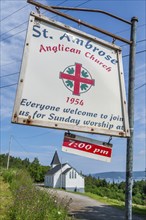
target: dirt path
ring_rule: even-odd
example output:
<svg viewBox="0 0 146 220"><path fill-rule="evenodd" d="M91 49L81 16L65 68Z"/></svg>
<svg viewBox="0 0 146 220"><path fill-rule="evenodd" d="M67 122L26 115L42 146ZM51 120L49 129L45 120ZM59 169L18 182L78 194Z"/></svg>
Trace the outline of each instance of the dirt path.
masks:
<svg viewBox="0 0 146 220"><path fill-rule="evenodd" d="M75 218L73 219L88 220L123 220L125 219L124 215L125 215L124 211L117 209L105 204L99 202L86 196L81 195L67 192L59 190L56 190L44 189L49 191L57 196L62 202L66 202L70 204L69 207L69 213ZM134 215L132 220L143 220L144 218L139 217Z"/></svg>

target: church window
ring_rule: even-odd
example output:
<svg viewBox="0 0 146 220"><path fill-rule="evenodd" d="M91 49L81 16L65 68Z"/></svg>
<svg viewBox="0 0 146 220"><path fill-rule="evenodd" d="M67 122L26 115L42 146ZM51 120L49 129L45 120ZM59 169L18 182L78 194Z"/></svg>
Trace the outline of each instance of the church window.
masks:
<svg viewBox="0 0 146 220"><path fill-rule="evenodd" d="M75 173L75 179L76 177L76 171Z"/></svg>
<svg viewBox="0 0 146 220"><path fill-rule="evenodd" d="M70 171L69 176L70 180L72 175Z"/></svg>
<svg viewBox="0 0 146 220"><path fill-rule="evenodd" d="M74 178L74 170L72 170L72 178Z"/></svg>

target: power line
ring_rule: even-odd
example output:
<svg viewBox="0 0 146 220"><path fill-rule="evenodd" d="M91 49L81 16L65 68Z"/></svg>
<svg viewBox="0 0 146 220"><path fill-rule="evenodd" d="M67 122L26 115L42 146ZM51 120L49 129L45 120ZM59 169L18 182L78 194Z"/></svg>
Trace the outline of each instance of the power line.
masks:
<svg viewBox="0 0 146 220"><path fill-rule="evenodd" d="M28 29L25 29L12 35L1 40L1 42L2 42L14 36L23 32L27 30ZM77 5L74 7L78 7L87 3L88 2L92 0L88 0L85 2ZM23 25L23 24L28 22L28 20L25 22L24 22L20 25L16 27L16 28L20 26ZM63 1L63 2L58 4L57 6L58 6L63 3L69 0L67 0ZM52 18L56 17L56 15L52 17ZM41 14L43 14L47 13L45 12L43 13ZM15 28L11 29L14 30ZM1 37L3 35L2 33ZM68 11L67 9L66 11ZM8 32L9 32L9 31L8 30ZM6 33L7 33L7 32L6 31Z"/></svg>
<svg viewBox="0 0 146 220"><path fill-rule="evenodd" d="M146 39L142 39L144 40L140 40L136 42L137 44L142 42L146 41ZM129 46L130 45L124 44L119 47Z"/></svg>
<svg viewBox="0 0 146 220"><path fill-rule="evenodd" d="M134 89L137 90L141 88L146 85L146 83L143 84L138 87Z"/></svg>
<svg viewBox="0 0 146 220"><path fill-rule="evenodd" d="M41 136L46 135L50 132L44 132L46 133L42 133L40 134L27 137L16 137L19 139L28 139L35 138Z"/></svg>
<svg viewBox="0 0 146 220"><path fill-rule="evenodd" d="M13 86L19 84L17 83L13 83L15 84L4 85L6 86L1 86L0 89L1 89Z"/></svg>
<svg viewBox="0 0 146 220"><path fill-rule="evenodd" d="M68 1L69 0L65 0L62 2L57 4L56 6L59 6Z"/></svg>
<svg viewBox="0 0 146 220"><path fill-rule="evenodd" d="M1 22L14 14L15 14L19 11L28 6L28 4L26 5L21 8L20 8L9 15L3 18L0 22Z"/></svg>
<svg viewBox="0 0 146 220"><path fill-rule="evenodd" d="M28 20L22 23L17 26L16 26L8 31L0 35L0 37L4 35L17 28L28 22Z"/></svg>
<svg viewBox="0 0 146 220"><path fill-rule="evenodd" d="M12 37L25 31L27 30L25 29L23 30L18 32L12 35L1 40L1 42L6 40Z"/></svg>
<svg viewBox="0 0 146 220"><path fill-rule="evenodd" d="M141 53L146 52L146 50L142 50L144 51L139 51L135 53L137 54Z"/></svg>
<svg viewBox="0 0 146 220"><path fill-rule="evenodd" d="M17 61L12 62L0 65L0 67L12 64L17 62L21 62L21 60L17 60Z"/></svg>
<svg viewBox="0 0 146 220"><path fill-rule="evenodd" d="M25 152L29 153L31 153L27 151L22 145L22 143L21 145L19 141L18 143L18 141L13 135L13 138L16 142Z"/></svg>
<svg viewBox="0 0 146 220"><path fill-rule="evenodd" d="M30 20L28 20L22 23L17 26L16 26L8 31L4 33L1 35L0 36L4 35L17 28L28 22ZM46 12L46 11L42 13L43 14L47 13ZM69 0L64 0L66 1L62 2L63 3ZM57 6L61 5L61 3L57 5Z"/></svg>
<svg viewBox="0 0 146 220"><path fill-rule="evenodd" d="M5 32L2 34L0 36L2 36L6 34L15 29L16 29L21 26L27 23L29 20L26 21L18 25L11 29L6 32ZM57 6L58 6L67 1L69 0L65 0L64 2L58 4ZM43 14L47 13L46 12L46 11L42 13Z"/></svg>
<svg viewBox="0 0 146 220"><path fill-rule="evenodd" d="M140 40L135 43L140 43L146 41L146 39L142 39L144 40Z"/></svg>
<svg viewBox="0 0 146 220"><path fill-rule="evenodd" d="M126 29L115 33L116 34L122 33L130 30L130 28ZM146 24L142 24L142 25L137 26L137 28L140 28L146 25Z"/></svg>
<svg viewBox="0 0 146 220"><path fill-rule="evenodd" d="M5 75L0 76L0 78L6 77L17 74L20 72L16 72L14 73L13 73Z"/></svg>
<svg viewBox="0 0 146 220"><path fill-rule="evenodd" d="M14 28L13 28L10 30L2 34L1 36L15 29L28 22L28 20L19 25ZM28 4L26 5L14 12L3 19L1 21L7 18L13 14L14 14L23 9L23 8L28 6ZM91 0L87 0L87 1L82 3L75 6L73 7L78 7L87 3L88 2L92 1ZM58 6L68 1L69 0L64 0L64 1L56 5L57 6ZM130 29L127 29L119 32L115 32L117 33L121 33L126 31ZM146 24L141 24L143 25L139 25L138 28L146 25ZM42 13L43 14L47 13L46 12L46 11ZM1 41L8 39L6 38ZM53 18L56 17L55 15ZM13 34L11 37L14 36ZM68 11L67 9L66 11ZM18 33L19 35L19 32Z"/></svg>
<svg viewBox="0 0 146 220"><path fill-rule="evenodd" d="M144 50L136 52L136 54L140 54L141 53L146 52L146 50ZM129 56L129 54L122 56L124 58Z"/></svg>

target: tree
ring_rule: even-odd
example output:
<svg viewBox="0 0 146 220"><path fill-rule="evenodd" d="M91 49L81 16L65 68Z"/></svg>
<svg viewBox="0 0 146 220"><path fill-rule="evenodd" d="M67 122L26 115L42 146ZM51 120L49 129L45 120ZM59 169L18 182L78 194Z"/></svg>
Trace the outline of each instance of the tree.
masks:
<svg viewBox="0 0 146 220"><path fill-rule="evenodd" d="M35 180L33 181L40 182L42 170L41 166L39 162L38 158L34 158L33 162L31 163L29 167L29 171L31 175L31 177Z"/></svg>
<svg viewBox="0 0 146 220"><path fill-rule="evenodd" d="M29 167L30 163L29 159L27 158L25 158L22 162L22 163L26 168Z"/></svg>

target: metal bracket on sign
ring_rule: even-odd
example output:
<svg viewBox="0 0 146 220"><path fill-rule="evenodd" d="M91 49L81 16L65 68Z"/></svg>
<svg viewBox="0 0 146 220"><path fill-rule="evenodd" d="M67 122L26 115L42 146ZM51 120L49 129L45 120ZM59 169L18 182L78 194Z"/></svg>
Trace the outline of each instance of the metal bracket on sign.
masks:
<svg viewBox="0 0 146 220"><path fill-rule="evenodd" d="M109 145L112 139L112 136L110 136L108 143Z"/></svg>
<svg viewBox="0 0 146 220"><path fill-rule="evenodd" d="M114 39L113 37L112 44L114 44L116 40L115 37Z"/></svg>
<svg viewBox="0 0 146 220"><path fill-rule="evenodd" d="M38 14L40 14L40 8L36 6L35 8Z"/></svg>
<svg viewBox="0 0 146 220"><path fill-rule="evenodd" d="M80 29L81 25L81 21L82 20L78 19L78 26Z"/></svg>
<svg viewBox="0 0 146 220"><path fill-rule="evenodd" d="M77 136L75 135L70 133L69 129L68 132L65 132L65 136L67 137L74 138Z"/></svg>

